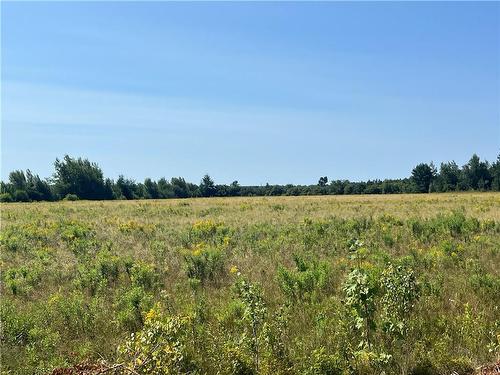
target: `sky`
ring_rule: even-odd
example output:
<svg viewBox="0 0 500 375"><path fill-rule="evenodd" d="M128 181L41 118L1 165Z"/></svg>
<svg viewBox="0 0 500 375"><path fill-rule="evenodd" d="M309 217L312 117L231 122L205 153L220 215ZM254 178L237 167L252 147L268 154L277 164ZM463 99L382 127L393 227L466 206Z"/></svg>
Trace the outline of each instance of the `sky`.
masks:
<svg viewBox="0 0 500 375"><path fill-rule="evenodd" d="M321 175L334 179L360 180L407 177L417 163L455 160L461 166L475 153L493 162L500 151L500 3L386 2L200 3L135 2L1 2L1 175L4 180L13 169L29 169L43 177L52 176L54 160L65 155L86 157L98 163L107 177L116 178L121 174L136 179L182 176L195 183L207 172L218 184L237 180L242 184L288 183L314 184Z"/></svg>

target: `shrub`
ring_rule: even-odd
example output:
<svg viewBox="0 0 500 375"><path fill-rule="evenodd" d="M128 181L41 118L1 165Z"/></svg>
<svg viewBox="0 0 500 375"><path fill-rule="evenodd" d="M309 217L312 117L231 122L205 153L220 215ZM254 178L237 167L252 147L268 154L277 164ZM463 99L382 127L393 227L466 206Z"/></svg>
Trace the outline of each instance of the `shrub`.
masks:
<svg viewBox="0 0 500 375"><path fill-rule="evenodd" d="M29 292L40 282L41 278L41 272L39 268L35 266L28 267L26 266L20 266L22 267L7 269L5 276L5 281L7 286L11 291L14 295L25 294Z"/></svg>
<svg viewBox="0 0 500 375"><path fill-rule="evenodd" d="M34 327L34 318L31 314L22 312L17 310L15 305L6 299L3 299L0 306L0 314L2 321L2 341L3 341L12 345L24 346L28 344L29 334L30 330Z"/></svg>
<svg viewBox="0 0 500 375"><path fill-rule="evenodd" d="M239 278L235 284L235 288L238 296L245 306L243 320L248 323L244 338L249 340L249 344L253 359L255 372L259 374L259 367L261 350L260 346L262 329L267 312L266 305L264 301L262 291L260 285L249 282L242 278Z"/></svg>
<svg viewBox="0 0 500 375"><path fill-rule="evenodd" d="M18 202L28 202L30 201L29 196L27 192L23 190L16 190L14 193L14 200Z"/></svg>
<svg viewBox="0 0 500 375"><path fill-rule="evenodd" d="M203 243L200 243L194 247L194 249L185 254L184 258L186 262L187 268L186 272L188 277L191 279L197 279L203 284L209 280L213 281L224 272L224 254L222 250L216 248L210 247Z"/></svg>
<svg viewBox="0 0 500 375"><path fill-rule="evenodd" d="M96 250L94 249L100 245L93 240L95 236L95 232L89 225L82 222L72 221L67 222L63 222L61 225L61 238L66 242L73 253L78 256L84 256L88 254L90 250Z"/></svg>
<svg viewBox="0 0 500 375"><path fill-rule="evenodd" d="M312 262L306 262L302 257L295 255L294 260L296 266L296 270L290 270L284 267L279 267L278 272L279 284L282 291L286 297L293 301L300 301L305 300L309 301L317 297L321 291L326 285L328 280L329 272L328 264L316 261Z"/></svg>
<svg viewBox="0 0 500 375"><path fill-rule="evenodd" d="M3 247L9 251L13 252L22 251L26 251L29 247L29 242L21 228L15 227L11 227L4 229L3 227L0 233L0 243Z"/></svg>
<svg viewBox="0 0 500 375"><path fill-rule="evenodd" d="M361 332L361 336L360 347L371 347L371 333L375 328L375 287L374 282L367 273L359 269L354 269L348 276L343 288L346 298L345 304L351 309L352 317L352 324L354 329Z"/></svg>
<svg viewBox="0 0 500 375"><path fill-rule="evenodd" d="M229 234L229 228L225 226L222 222L216 222L212 220L208 219L195 222L189 230L187 237L187 241L186 245L190 245L200 243L205 243L216 246L221 245L228 242Z"/></svg>
<svg viewBox="0 0 500 375"><path fill-rule="evenodd" d="M386 331L397 338L402 338L406 337L409 327L408 327L410 315L414 308L416 302L419 298L420 294L420 289L413 271L399 266L389 265L382 274L381 283L383 290L383 295L381 301L384 311L384 321Z"/></svg>
<svg viewBox="0 0 500 375"><path fill-rule="evenodd" d="M144 321L143 313L151 309L153 303L152 296L148 294L141 287L135 287L123 292L118 301L118 308L117 319L120 326L130 332L134 332L143 327Z"/></svg>
<svg viewBox="0 0 500 375"><path fill-rule="evenodd" d="M13 202L13 199L10 193L3 193L1 194L0 195L0 202L4 202L5 203L9 202Z"/></svg>
<svg viewBox="0 0 500 375"><path fill-rule="evenodd" d="M79 200L79 198L76 194L72 194L70 193L66 195L63 200L68 201L75 201Z"/></svg>
<svg viewBox="0 0 500 375"><path fill-rule="evenodd" d="M188 350L190 344L188 341L187 333L191 330L189 317L176 316L172 317L166 317L158 316L156 310L151 310L147 315L143 329L136 334L133 334L129 340L120 348L120 352L128 369L132 370L131 373L143 375L150 374L195 374L197 366Z"/></svg>
<svg viewBox="0 0 500 375"><path fill-rule="evenodd" d="M326 348L322 347L314 350L311 354L309 367L304 371L304 374L309 375L342 375L343 371L340 365L340 361L337 357L333 355L327 354L325 349Z"/></svg>
<svg viewBox="0 0 500 375"><path fill-rule="evenodd" d="M133 265L130 270L130 276L133 286L142 288L148 291L152 290L156 287L159 282L159 277L155 270L153 265L140 262Z"/></svg>
<svg viewBox="0 0 500 375"><path fill-rule="evenodd" d="M122 264L120 257L111 254L109 250L105 249L98 252L96 259L96 266L98 269L101 276L108 281L113 281L117 280L120 272L120 268Z"/></svg>

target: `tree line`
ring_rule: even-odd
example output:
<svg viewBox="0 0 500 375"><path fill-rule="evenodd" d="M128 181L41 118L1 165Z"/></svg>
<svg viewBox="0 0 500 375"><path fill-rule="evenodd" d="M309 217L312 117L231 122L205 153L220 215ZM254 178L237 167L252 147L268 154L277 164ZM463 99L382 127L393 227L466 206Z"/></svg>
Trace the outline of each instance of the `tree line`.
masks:
<svg viewBox="0 0 500 375"><path fill-rule="evenodd" d="M56 159L54 164L55 172L51 178L43 179L29 170L16 170L11 172L7 182L0 182L0 201L5 202L54 201L63 199L68 200L158 199L200 197L259 196L273 196L376 194L421 193L457 191L500 191L500 153L495 162L490 163L474 154L467 163L461 167L453 161L441 163L439 169L432 163L420 163L412 169L410 177L401 179L372 180L357 182L346 180L329 181L327 176L320 177L317 184L305 185L276 185L242 186L236 180L230 184L216 184L208 174L203 177L199 184L190 183L181 177L174 177L169 180L162 178L156 181L148 177L142 183L120 175L116 181L105 177L98 164L83 158L73 158L67 155L62 160Z"/></svg>

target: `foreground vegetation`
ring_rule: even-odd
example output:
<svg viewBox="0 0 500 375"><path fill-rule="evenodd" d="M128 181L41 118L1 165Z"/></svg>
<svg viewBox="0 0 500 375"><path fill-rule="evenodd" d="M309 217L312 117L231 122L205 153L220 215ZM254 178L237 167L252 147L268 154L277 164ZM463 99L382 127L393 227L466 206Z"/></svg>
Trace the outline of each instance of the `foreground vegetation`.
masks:
<svg viewBox="0 0 500 375"><path fill-rule="evenodd" d="M44 374L59 366L68 366L86 360L114 363L116 372L142 374L416 374L465 374L478 365L498 360L500 353L500 193L459 193L445 194L370 196L229 198L97 202L20 203L2 204L1 261L1 352L2 374Z"/></svg>

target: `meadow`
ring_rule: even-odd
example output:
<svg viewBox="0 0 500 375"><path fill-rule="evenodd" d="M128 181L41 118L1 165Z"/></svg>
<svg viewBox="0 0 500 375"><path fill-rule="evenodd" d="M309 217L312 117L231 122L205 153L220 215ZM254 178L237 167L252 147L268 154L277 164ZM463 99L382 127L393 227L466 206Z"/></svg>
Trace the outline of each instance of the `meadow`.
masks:
<svg viewBox="0 0 500 375"><path fill-rule="evenodd" d="M140 374L429 374L470 374L479 366L500 360L500 193L446 193L442 194L170 199L162 200L1 203L1 374L47 374L57 367L68 367L86 361L106 368L107 373Z"/></svg>

